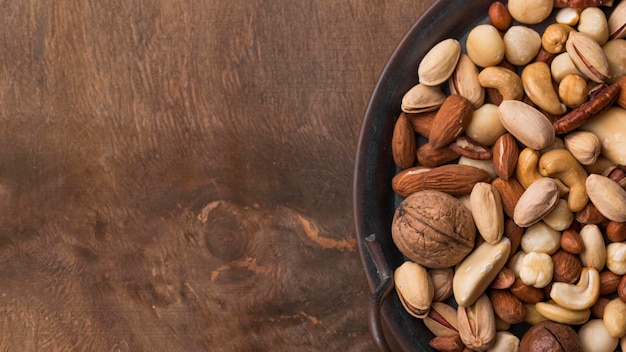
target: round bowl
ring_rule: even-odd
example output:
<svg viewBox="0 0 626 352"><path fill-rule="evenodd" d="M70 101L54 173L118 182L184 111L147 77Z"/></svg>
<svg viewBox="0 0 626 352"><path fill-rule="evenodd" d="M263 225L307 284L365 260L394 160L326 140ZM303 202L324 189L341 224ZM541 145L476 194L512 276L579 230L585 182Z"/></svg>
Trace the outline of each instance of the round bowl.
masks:
<svg viewBox="0 0 626 352"><path fill-rule="evenodd" d="M391 239L391 224L396 206L403 200L391 189L391 180L399 170L393 163L391 144L394 124L401 111L400 107L403 95L418 82L417 71L418 64L429 50L437 43L448 38L458 38L464 51L466 36L470 29L479 24L488 22L488 9L494 0L446 0L436 2L418 19L401 40L384 69L371 97L362 126L357 153L354 183L354 214L358 247L364 269L372 294L369 307L370 317L370 329L375 342L380 350L389 350L391 345L395 349L406 351L433 351L428 342L434 337L421 320L410 316L404 309L393 287L392 271L405 261ZM547 24L553 22L556 10L551 18L532 28L541 33ZM521 324L510 331L520 338L528 327ZM604 7L605 14L609 16L613 8ZM426 142L422 137L418 142L418 146Z"/></svg>
<svg viewBox="0 0 626 352"><path fill-rule="evenodd" d="M391 240L390 228L394 210L400 200L391 189L391 179L398 172L393 162L390 146L394 123L400 112L400 104L403 94L417 83L417 66L423 56L439 41L448 38L462 39L472 27L487 20L487 11L493 0L466 1L462 0L450 0L435 2L414 24L402 39L384 69L371 97L362 126L357 153L354 184L354 212L358 245L365 272L372 292L380 291L371 300L371 320L377 320L376 311L380 302L380 315L389 343L405 351L434 351L427 343L433 337L420 320L412 317L405 312L389 279L390 274L404 259ZM375 331L382 328L374 321L370 321L372 332L381 349L385 338Z"/></svg>

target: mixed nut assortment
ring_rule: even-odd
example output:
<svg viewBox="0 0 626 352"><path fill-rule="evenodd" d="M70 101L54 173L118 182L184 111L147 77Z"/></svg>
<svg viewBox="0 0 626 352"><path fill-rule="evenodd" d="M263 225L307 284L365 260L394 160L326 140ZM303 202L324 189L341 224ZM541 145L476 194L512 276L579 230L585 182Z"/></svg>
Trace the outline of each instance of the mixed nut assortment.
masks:
<svg viewBox="0 0 626 352"><path fill-rule="evenodd" d="M417 66L418 83L405 93L393 131L392 152L395 164L401 169L392 180L393 191L403 199L395 210L391 231L394 242L406 260L394 272L395 288L406 312L422 320L435 337L429 343L437 351L611 351L626 350L626 39L626 1L595 0L511 0L506 3L494 2L488 10L489 21L470 29L463 47L457 39L449 38L432 47ZM511 328L526 324L530 328L520 337L511 332Z"/></svg>

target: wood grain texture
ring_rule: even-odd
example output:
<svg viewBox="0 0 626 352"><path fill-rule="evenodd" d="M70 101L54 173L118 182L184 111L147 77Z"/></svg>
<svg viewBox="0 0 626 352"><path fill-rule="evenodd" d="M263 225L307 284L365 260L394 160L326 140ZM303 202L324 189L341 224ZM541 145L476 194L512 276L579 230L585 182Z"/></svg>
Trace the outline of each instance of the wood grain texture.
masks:
<svg viewBox="0 0 626 352"><path fill-rule="evenodd" d="M367 301L370 295L355 246L351 206L353 165L358 135L365 108L376 79L398 41L432 1L241 1L193 0L127 1L0 1L0 320L0 351L262 351L373 350L367 326Z"/></svg>

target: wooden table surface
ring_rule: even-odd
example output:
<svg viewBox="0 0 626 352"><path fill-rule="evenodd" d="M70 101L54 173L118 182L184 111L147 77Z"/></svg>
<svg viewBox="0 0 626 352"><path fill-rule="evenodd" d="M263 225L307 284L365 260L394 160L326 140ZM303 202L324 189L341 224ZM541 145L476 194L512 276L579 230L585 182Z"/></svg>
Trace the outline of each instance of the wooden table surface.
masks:
<svg viewBox="0 0 626 352"><path fill-rule="evenodd" d="M387 59L408 28L433 1L344 1L178 0L140 1L23 0L1 2L0 20L0 351L370 351L375 349L367 327L367 303L370 295L356 246L352 213L352 182L357 141L367 102Z"/></svg>

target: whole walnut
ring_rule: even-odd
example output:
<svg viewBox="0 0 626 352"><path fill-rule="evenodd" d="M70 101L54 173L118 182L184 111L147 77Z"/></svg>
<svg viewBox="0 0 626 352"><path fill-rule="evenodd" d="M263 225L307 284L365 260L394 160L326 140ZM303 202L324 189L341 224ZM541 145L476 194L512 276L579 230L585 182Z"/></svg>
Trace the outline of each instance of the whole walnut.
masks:
<svg viewBox="0 0 626 352"><path fill-rule="evenodd" d="M424 190L412 194L405 198L396 209L392 225L392 238L399 250L409 259L426 267L433 268L444 268L454 266L464 259L473 249L476 232L476 228L470 211L456 198L446 193L432 190Z"/></svg>
<svg viewBox="0 0 626 352"><path fill-rule="evenodd" d="M543 321L531 327L523 336L521 340L519 352L551 351L574 352L583 352L576 332L571 326L551 321L547 321Z"/></svg>

